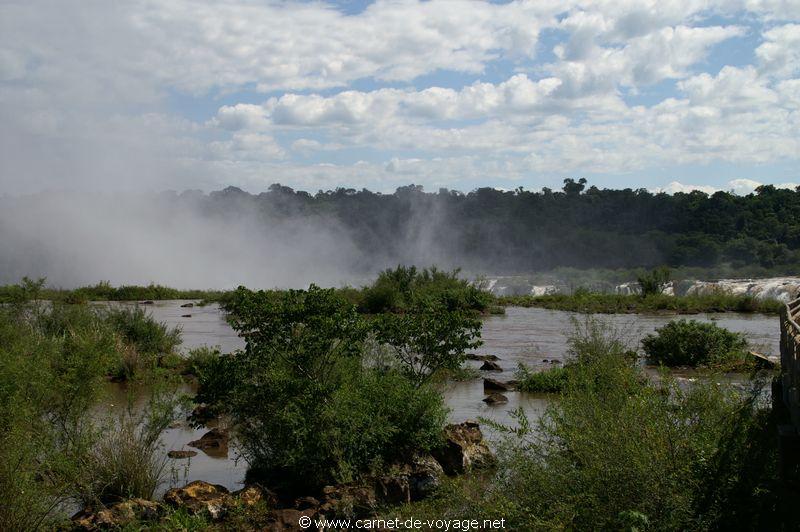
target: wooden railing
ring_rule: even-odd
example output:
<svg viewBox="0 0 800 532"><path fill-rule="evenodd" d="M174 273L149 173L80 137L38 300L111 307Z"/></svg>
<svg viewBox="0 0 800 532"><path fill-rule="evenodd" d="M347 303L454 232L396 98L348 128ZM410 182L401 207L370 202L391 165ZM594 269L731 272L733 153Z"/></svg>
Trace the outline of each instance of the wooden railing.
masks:
<svg viewBox="0 0 800 532"><path fill-rule="evenodd" d="M786 304L781 313L781 341L780 345L781 357L781 374L780 379L783 402L788 411L791 422L798 434L800 434L800 324L800 297Z"/></svg>

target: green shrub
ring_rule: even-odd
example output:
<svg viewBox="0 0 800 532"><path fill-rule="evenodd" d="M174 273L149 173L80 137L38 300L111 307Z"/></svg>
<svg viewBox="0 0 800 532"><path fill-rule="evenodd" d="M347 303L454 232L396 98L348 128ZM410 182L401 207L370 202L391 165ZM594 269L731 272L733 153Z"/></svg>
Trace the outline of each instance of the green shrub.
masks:
<svg viewBox="0 0 800 532"><path fill-rule="evenodd" d="M228 306L231 324L246 338L247 346L244 351L212 359L208 371L202 372L197 400L229 414L236 430L243 455L251 467L250 476L259 476L270 482L283 482L306 488L356 479L382 465L408 457L411 452L429 450L441 432L445 411L441 395L431 388L409 379L398 364L367 359L366 341L370 333L370 322L359 314L354 306L331 290L324 290L312 285L308 290L292 290L285 292L253 292L240 288Z"/></svg>
<svg viewBox="0 0 800 532"><path fill-rule="evenodd" d="M666 286L670 280L670 270L666 267L660 267L647 272L640 272L637 277L637 281L641 291L641 296L655 295L662 294Z"/></svg>
<svg viewBox="0 0 800 532"><path fill-rule="evenodd" d="M363 289L363 294L359 304L361 311L374 314L405 311L427 303L439 304L452 311L465 310L486 313L495 298L479 284L477 285L459 277L459 269L448 272L433 267L419 270L414 266L398 266L397 268L384 270L372 285Z"/></svg>
<svg viewBox="0 0 800 532"><path fill-rule="evenodd" d="M652 362L669 366L699 366L725 368L740 365L747 360L747 342L743 334L731 332L712 323L704 323L693 320L677 320L669 323L652 334L646 336L641 342L647 356Z"/></svg>

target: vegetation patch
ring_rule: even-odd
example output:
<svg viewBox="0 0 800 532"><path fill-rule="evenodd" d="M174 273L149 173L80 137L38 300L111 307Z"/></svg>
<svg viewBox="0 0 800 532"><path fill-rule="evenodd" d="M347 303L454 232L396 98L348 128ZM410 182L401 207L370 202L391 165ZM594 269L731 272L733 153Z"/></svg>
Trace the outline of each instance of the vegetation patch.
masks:
<svg viewBox="0 0 800 532"><path fill-rule="evenodd" d="M567 387L569 370L568 367L558 366L552 366L540 371L536 371L521 363L520 363L515 374L515 380L518 381L516 387L519 391L534 393L560 393Z"/></svg>
<svg viewBox="0 0 800 532"><path fill-rule="evenodd" d="M750 369L753 365L753 361L748 355L748 344L743 334L731 332L713 323L705 323L694 320L681 319L669 323L652 334L647 335L641 342L646 355L651 362L671 367L677 366L708 367L718 369Z"/></svg>
<svg viewBox="0 0 800 532"><path fill-rule="evenodd" d="M603 313L608 314L631 313L670 312L681 314L689 314L723 312L760 313L778 315L784 305L780 301L769 299L757 299L751 296L734 295L721 292L713 294L684 296L672 296L663 294L639 295L626 295L591 292L579 289L572 294L556 294L540 296L505 296L497 298L498 304L509 306L532 307L587 313Z"/></svg>

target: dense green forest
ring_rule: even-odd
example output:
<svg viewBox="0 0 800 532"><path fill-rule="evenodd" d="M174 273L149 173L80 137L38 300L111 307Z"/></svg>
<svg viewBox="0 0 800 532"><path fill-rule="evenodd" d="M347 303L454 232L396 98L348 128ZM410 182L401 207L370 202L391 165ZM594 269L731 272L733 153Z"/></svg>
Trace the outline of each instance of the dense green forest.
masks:
<svg viewBox="0 0 800 532"><path fill-rule="evenodd" d="M212 194L182 193L173 199L196 202L207 212L220 214L232 210L255 207L268 218L333 218L346 231L366 257L379 254L390 261L406 259L410 249L436 249L438 264L497 274L523 273L563 267L586 268L631 268L667 265L711 268L726 263L734 268L759 267L782 273L795 273L800 263L800 191L761 186L755 193L743 197L721 191L711 195L696 191L671 195L639 189L610 190L588 185L585 180L565 179L563 189L532 192L520 188L508 192L485 187L466 193L443 189L431 194L414 185L398 188L392 195L343 188L311 194L275 184L262 194L252 195L233 187Z"/></svg>

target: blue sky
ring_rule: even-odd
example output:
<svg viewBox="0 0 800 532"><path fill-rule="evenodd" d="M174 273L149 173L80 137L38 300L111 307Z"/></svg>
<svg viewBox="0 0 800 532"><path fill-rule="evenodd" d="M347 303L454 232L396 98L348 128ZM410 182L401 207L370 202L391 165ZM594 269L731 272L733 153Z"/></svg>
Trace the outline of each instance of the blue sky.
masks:
<svg viewBox="0 0 800 532"><path fill-rule="evenodd" d="M800 0L536 1L497 2L395 0L391 1L275 2L248 0L125 0L119 1L8 1L0 5L0 194L28 193L46 189L211 190L233 185L258 193L274 182L311 191L342 186L387 191L408 183L465 190L483 186L535 189L560 186L563 177L584 177L601 187L644 187L656 190L733 190L744 194L762 182L791 187L800 183Z"/></svg>

